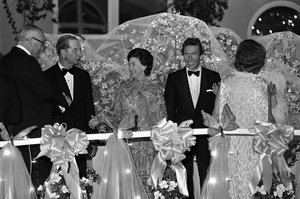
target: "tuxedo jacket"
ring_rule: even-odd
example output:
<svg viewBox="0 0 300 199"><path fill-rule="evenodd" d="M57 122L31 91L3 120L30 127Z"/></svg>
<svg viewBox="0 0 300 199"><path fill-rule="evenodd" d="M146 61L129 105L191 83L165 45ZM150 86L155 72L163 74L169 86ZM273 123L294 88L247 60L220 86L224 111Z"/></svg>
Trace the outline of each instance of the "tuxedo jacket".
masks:
<svg viewBox="0 0 300 199"><path fill-rule="evenodd" d="M13 47L11 51L2 58L0 65L0 74L11 78L15 80L17 92L20 98L21 102L21 119L20 123L14 126L14 135L26 128L30 126L37 126L38 128L33 130L27 137L40 137L41 135L40 128L46 124L50 124L51 120L50 103L58 104L62 106L67 107L67 103L63 95L59 93L52 89L51 85L49 84L44 76L39 63L38 62L35 57L29 55L24 51L17 47Z"/></svg>
<svg viewBox="0 0 300 199"><path fill-rule="evenodd" d="M0 96L0 122L4 122L3 123L6 127L10 125L15 125L19 123L21 118L21 114L20 99L17 93L15 81L12 79L4 76L0 76L0 90L2 94Z"/></svg>
<svg viewBox="0 0 300 199"><path fill-rule="evenodd" d="M52 123L58 122L59 123L67 123L67 129L77 128L87 133L92 133L94 130L90 129L88 124L90 119L91 119L91 115L95 115L93 99L91 81L90 76L88 72L84 70L74 66L74 70L73 79L74 77L73 97L71 106L62 112L57 105L53 104L51 107L52 111ZM55 89L62 93L63 92L71 98L71 95L68 86L59 66L58 67L58 63L44 72L46 77L53 87Z"/></svg>
<svg viewBox="0 0 300 199"><path fill-rule="evenodd" d="M201 78L200 92L197 103L196 107L194 108L190 91L187 74L186 72L186 68L181 69L175 72L169 74L167 80L164 95L166 105L168 120L171 120L179 125L183 121L191 119L193 120L192 128L207 128L203 124L203 118L202 120L201 110L211 114L214 108L215 99L216 95L212 92L207 90L211 90L214 83L220 82L220 77L218 73L202 67Z"/></svg>

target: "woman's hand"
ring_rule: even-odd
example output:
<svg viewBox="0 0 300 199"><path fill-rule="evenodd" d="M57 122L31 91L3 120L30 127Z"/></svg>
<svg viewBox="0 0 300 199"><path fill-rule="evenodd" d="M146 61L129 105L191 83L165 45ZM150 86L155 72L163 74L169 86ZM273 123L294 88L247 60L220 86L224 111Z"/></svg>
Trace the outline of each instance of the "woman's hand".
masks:
<svg viewBox="0 0 300 199"><path fill-rule="evenodd" d="M96 126L101 122L99 116L92 116L91 120L89 122L89 126L91 129L95 129Z"/></svg>

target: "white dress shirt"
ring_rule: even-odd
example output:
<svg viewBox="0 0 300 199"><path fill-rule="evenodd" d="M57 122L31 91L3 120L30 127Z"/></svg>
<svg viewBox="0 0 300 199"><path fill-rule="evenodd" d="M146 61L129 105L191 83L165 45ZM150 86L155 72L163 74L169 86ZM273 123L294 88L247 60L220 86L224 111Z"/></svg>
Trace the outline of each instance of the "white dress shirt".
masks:
<svg viewBox="0 0 300 199"><path fill-rule="evenodd" d="M68 71L64 77L68 86L71 96L72 99L75 99L73 98L74 88L74 76L70 73ZM58 61L58 64L61 70L63 69L61 68L64 68Z"/></svg>
<svg viewBox="0 0 300 199"><path fill-rule="evenodd" d="M16 47L21 49L27 53L29 55L31 55L31 53L24 47L18 44L17 43Z"/></svg>
<svg viewBox="0 0 300 199"><path fill-rule="evenodd" d="M195 71L199 71L199 76L197 76L193 74L190 77L188 74L188 70L189 70L187 67L186 74L188 78L189 87L193 103L195 109L196 107L200 92L201 76L201 67L198 67L200 68Z"/></svg>

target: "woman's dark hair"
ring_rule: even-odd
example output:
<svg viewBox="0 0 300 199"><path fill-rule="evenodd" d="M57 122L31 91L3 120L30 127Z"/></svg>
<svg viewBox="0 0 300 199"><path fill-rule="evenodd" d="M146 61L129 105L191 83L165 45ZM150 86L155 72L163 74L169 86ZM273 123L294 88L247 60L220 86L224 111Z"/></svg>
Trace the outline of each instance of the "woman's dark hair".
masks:
<svg viewBox="0 0 300 199"><path fill-rule="evenodd" d="M199 39L197 38L187 38L182 45L181 53L184 54L184 48L187 46L199 46L199 55L202 55L204 53L202 45Z"/></svg>
<svg viewBox="0 0 300 199"><path fill-rule="evenodd" d="M140 62L143 66L146 66L146 70L145 68L144 73L147 77L148 76L152 73L151 72L153 65L153 57L151 53L148 50L140 48L135 48L128 53L127 58L128 62L132 57L138 58Z"/></svg>
<svg viewBox="0 0 300 199"><path fill-rule="evenodd" d="M237 53L236 51L234 66L239 71L245 71L251 73L258 74L261 69L264 65L265 64L266 52L265 48L259 43L251 39L249 39L242 41L238 46Z"/></svg>

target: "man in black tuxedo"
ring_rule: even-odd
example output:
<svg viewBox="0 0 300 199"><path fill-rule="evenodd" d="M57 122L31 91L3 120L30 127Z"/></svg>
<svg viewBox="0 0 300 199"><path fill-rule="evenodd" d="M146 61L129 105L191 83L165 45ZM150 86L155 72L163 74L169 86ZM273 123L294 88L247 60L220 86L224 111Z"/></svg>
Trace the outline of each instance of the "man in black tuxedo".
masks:
<svg viewBox="0 0 300 199"><path fill-rule="evenodd" d="M186 67L168 75L164 96L166 104L167 113L168 119L179 124L186 120L192 119L193 121L192 128L207 128L203 124L203 118L202 120L201 110L211 114L213 110L216 95L211 91L214 84L220 82L220 78L219 74L204 67L203 56L203 49L199 39L197 38L187 38L183 44L182 51ZM194 199L193 174L193 162L194 156L196 156L201 187L205 179L208 167L210 163L210 155L208 145L208 136L196 136L196 145L190 148L192 150L185 152L186 158L182 161L187 171L187 182L190 199Z"/></svg>
<svg viewBox="0 0 300 199"><path fill-rule="evenodd" d="M38 126L27 137L36 138L41 136L41 128L46 124L50 124L51 120L51 115L50 102L60 105L64 107L68 107L68 103L62 93L57 92L53 89L44 76L41 67L36 58L43 47L45 38L41 29L33 25L25 25L18 35L17 45L7 54L2 59L0 65L0 74L12 78L16 84L16 91L20 98L21 102L21 120L14 128L12 135L15 135L26 128L32 126ZM34 145L32 146L23 146L19 147L24 159L26 165L32 178L33 185L36 187L44 183L49 175L51 167L51 163L50 159L46 157L42 157L37 159L34 164L31 160L37 156L40 150L38 145Z"/></svg>
<svg viewBox="0 0 300 199"><path fill-rule="evenodd" d="M0 92L2 93L0 96L0 123L1 121L9 132L13 131L13 125L15 125L19 123L21 118L21 109L20 105L21 105L19 96L18 96L16 88L16 84L14 80L8 77L7 77L0 75Z"/></svg>
<svg viewBox="0 0 300 199"><path fill-rule="evenodd" d="M87 133L91 133L95 130L90 129L88 124L92 115L95 115L92 91L91 80L88 72L73 65L78 65L81 57L81 46L76 37L69 35L65 35L60 37L56 44L56 48L59 59L58 63L44 72L46 77L55 89L69 96L72 100L72 104L68 109L64 109L56 105L52 105L52 123L58 122L59 123L67 123L67 129L77 128ZM80 177L86 177L86 154L76 156L76 160L79 168ZM89 145L92 149L93 156L97 147Z"/></svg>

